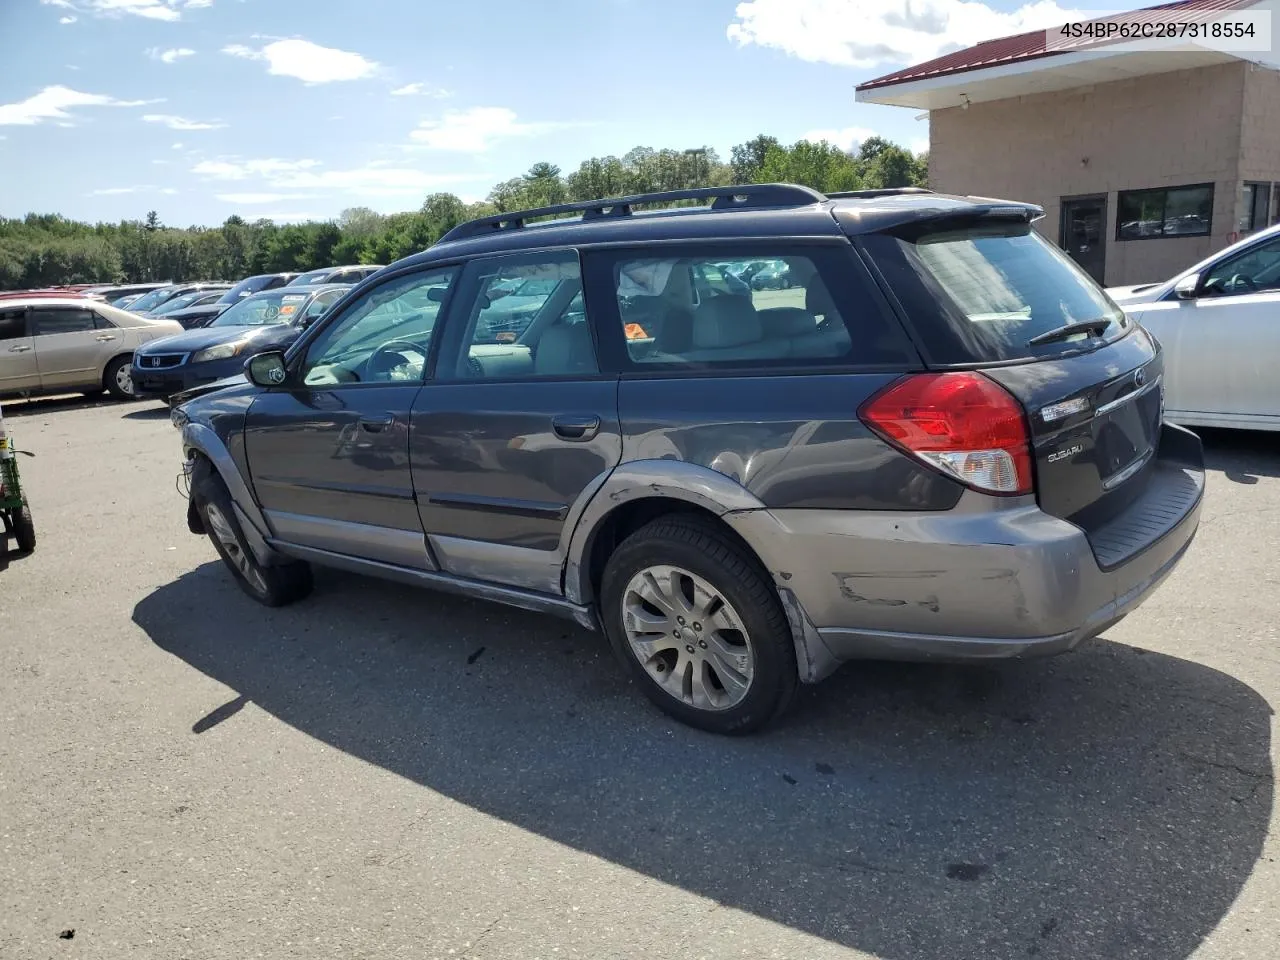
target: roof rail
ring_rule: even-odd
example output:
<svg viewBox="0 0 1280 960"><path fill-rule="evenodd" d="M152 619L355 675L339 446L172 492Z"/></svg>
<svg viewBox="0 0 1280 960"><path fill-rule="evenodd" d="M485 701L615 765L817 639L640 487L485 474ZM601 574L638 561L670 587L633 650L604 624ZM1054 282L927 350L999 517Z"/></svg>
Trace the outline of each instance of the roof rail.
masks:
<svg viewBox="0 0 1280 960"><path fill-rule="evenodd" d="M835 192L827 194L828 199L864 199L896 195L925 194L931 194L935 192L926 188L914 187L892 187L885 188Z"/></svg>
<svg viewBox="0 0 1280 960"><path fill-rule="evenodd" d="M465 222L454 227L438 241L445 242L476 237L499 231L523 228L529 219L560 214L579 213L584 221L610 217L631 216L633 206L689 200L712 200L712 210L804 206L820 202L828 197L807 187L791 184L763 184L700 188L652 193L616 198L577 202L498 214Z"/></svg>

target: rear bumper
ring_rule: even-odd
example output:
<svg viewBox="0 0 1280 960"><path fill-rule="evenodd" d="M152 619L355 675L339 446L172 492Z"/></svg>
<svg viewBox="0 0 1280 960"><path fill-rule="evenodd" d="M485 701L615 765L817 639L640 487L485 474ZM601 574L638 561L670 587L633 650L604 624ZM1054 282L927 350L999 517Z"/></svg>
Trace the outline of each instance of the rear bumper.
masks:
<svg viewBox="0 0 1280 960"><path fill-rule="evenodd" d="M1204 485L1203 459L1198 438L1179 427L1166 427L1157 465L1163 479L1093 543L1079 527L1042 512L1031 497L1009 501L968 493L954 510L936 514L809 510L747 511L726 517L762 557L789 606L793 627L803 625L802 674L815 681L845 660L866 659L967 661L1057 654L1103 632L1138 606L1178 564L1197 532ZM1131 543L1116 545L1128 534Z"/></svg>

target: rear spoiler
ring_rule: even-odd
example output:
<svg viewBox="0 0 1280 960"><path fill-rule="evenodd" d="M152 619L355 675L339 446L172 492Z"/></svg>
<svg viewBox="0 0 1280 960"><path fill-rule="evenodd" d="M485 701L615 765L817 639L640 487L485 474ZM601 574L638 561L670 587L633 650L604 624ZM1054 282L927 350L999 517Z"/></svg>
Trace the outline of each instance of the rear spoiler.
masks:
<svg viewBox="0 0 1280 960"><path fill-rule="evenodd" d="M992 198L938 195L900 194L857 203L836 204L831 212L845 233L852 235L877 232L890 232L903 227L920 226L942 226L952 223L1001 220L1032 224L1045 216L1044 211L1039 205Z"/></svg>

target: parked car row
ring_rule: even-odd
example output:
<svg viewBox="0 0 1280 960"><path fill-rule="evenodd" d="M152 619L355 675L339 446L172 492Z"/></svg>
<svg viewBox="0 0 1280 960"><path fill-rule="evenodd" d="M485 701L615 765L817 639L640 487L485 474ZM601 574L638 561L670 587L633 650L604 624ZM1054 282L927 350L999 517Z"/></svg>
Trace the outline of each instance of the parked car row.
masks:
<svg viewBox="0 0 1280 960"><path fill-rule="evenodd" d="M345 265L302 273L289 272L255 275L236 282L212 280L177 283L146 283L115 285L82 285L0 293L0 396L25 396L77 391L89 394L107 391L121 400L147 396L166 398L176 391L216 380L239 371L239 356L251 341L257 347L283 348L349 287L382 268L378 265ZM189 330L198 336L150 349ZM134 351L145 353L140 367ZM144 385L140 390L135 372Z"/></svg>
<svg viewBox="0 0 1280 960"><path fill-rule="evenodd" d="M229 306L200 328L150 342L135 352L132 365L132 382L137 396L166 400L180 392L240 374L246 356L260 351L286 348L350 288L351 284L321 284L296 287L288 286L252 294Z"/></svg>

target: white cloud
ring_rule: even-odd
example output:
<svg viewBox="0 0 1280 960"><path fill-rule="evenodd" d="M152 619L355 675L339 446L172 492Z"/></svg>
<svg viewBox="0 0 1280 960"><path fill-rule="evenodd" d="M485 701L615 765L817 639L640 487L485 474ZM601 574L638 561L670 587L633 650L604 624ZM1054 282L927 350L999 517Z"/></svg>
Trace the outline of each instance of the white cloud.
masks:
<svg viewBox="0 0 1280 960"><path fill-rule="evenodd" d="M912 138L908 145L909 149L916 154L927 153L930 148L930 139L926 136L920 137Z"/></svg>
<svg viewBox="0 0 1280 960"><path fill-rule="evenodd" d="M163 114L149 114L142 117L143 122L162 124L170 129L178 131L195 131L225 128L227 124L216 121L197 121L189 120L179 116Z"/></svg>
<svg viewBox="0 0 1280 960"><path fill-rule="evenodd" d="M392 96L423 96L435 99L446 99L454 95L452 91L442 88L429 86L420 82L415 82L397 88L390 91Z"/></svg>
<svg viewBox="0 0 1280 960"><path fill-rule="evenodd" d="M824 140L846 151L854 151L860 143L870 137L876 135L874 131L867 128L852 126L839 129L832 128L812 130L804 134L801 139L811 142L817 143Z"/></svg>
<svg viewBox="0 0 1280 960"><path fill-rule="evenodd" d="M266 61L269 74L296 78L310 84L357 80L371 76L377 71L378 64L356 53L318 45L303 39L276 40L257 50L242 44L232 44L222 48L223 53L239 58Z"/></svg>
<svg viewBox="0 0 1280 960"><path fill-rule="evenodd" d="M337 191L367 196L416 196L458 183L489 182L490 174L439 174L408 167L395 167L384 161L376 161L359 168L345 169L321 169L321 163L315 159L285 160L274 158L242 160L237 158L200 161L191 168L192 173L212 180L243 181L253 178L278 191L312 191L324 196ZM235 195L239 203L271 202L287 198L297 199L305 195L292 192L277 196L263 192L219 195L224 199Z"/></svg>
<svg viewBox="0 0 1280 960"><path fill-rule="evenodd" d="M153 185L137 185L132 186L104 188L91 191L87 196L107 196L154 192L172 196L178 192L175 188L158 188Z"/></svg>
<svg viewBox="0 0 1280 960"><path fill-rule="evenodd" d="M75 24L79 18L73 15L67 15L69 16L64 16L59 19L59 24L64 25Z"/></svg>
<svg viewBox="0 0 1280 960"><path fill-rule="evenodd" d="M320 165L319 160L307 159L292 161L271 158L242 161L236 160L202 161L194 166L190 172L212 179L231 180L242 180L254 176L269 178L284 176L307 170Z"/></svg>
<svg viewBox="0 0 1280 960"><path fill-rule="evenodd" d="M283 201L291 201L317 198L312 194L259 193L248 192L250 193L239 193L219 194L215 197L220 201L240 205L248 205L268 203L279 203Z"/></svg>
<svg viewBox="0 0 1280 960"><path fill-rule="evenodd" d="M34 125L46 120L70 121L74 117L67 111L73 108L94 106L133 107L156 103L163 100L143 100L125 101L106 95L85 93L60 85L55 85L43 89L26 100L8 104L0 104L0 125Z"/></svg>
<svg viewBox="0 0 1280 960"><path fill-rule="evenodd" d="M727 28L727 37L741 46L752 44L779 49L802 60L862 68L917 63L991 39L1049 27L1098 15L1062 7L1053 0L1034 0L1005 13L977 0L809 0L747 0L738 4L734 20Z"/></svg>
<svg viewBox="0 0 1280 960"><path fill-rule="evenodd" d="M175 150L181 150L184 145L181 141L173 143L171 148Z"/></svg>
<svg viewBox="0 0 1280 960"><path fill-rule="evenodd" d="M433 174L418 169L383 166L379 164L369 164L364 167L344 170L303 171L273 178L270 182L275 186L284 188L341 191L368 196L415 196L461 182L468 182L485 178L467 174Z"/></svg>
<svg viewBox="0 0 1280 960"><path fill-rule="evenodd" d="M161 21L176 21L182 18L181 10L211 7L213 0L76 0L41 0L41 4L113 18L130 15ZM61 22L67 22L65 17Z"/></svg>
<svg viewBox="0 0 1280 960"><path fill-rule="evenodd" d="M473 153L485 152L495 141L517 137L538 135L566 125L550 123L518 123L516 113L510 109L495 107L477 107L462 111L447 111L441 120L422 121L410 134L410 139L431 149Z"/></svg>
<svg viewBox="0 0 1280 960"><path fill-rule="evenodd" d="M177 48L163 49L156 47L152 47L147 50L147 54L151 59L160 61L166 64L172 64L176 62L180 59L195 55L195 50L188 48Z"/></svg>

